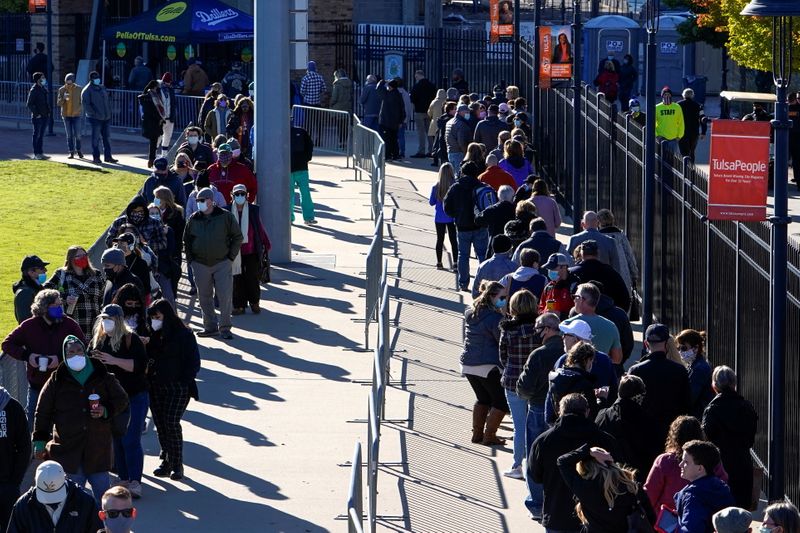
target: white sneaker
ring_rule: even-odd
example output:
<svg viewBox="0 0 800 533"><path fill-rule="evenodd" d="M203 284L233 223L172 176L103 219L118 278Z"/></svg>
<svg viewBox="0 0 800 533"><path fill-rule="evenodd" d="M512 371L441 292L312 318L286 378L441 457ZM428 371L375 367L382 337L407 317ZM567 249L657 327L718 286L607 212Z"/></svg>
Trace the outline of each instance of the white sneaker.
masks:
<svg viewBox="0 0 800 533"><path fill-rule="evenodd" d="M139 481L132 480L134 481L129 481L127 487L131 494L134 499L139 499L142 495L142 487Z"/></svg>
<svg viewBox="0 0 800 533"><path fill-rule="evenodd" d="M521 464L520 466L513 467L507 471L503 472L504 476L509 478L522 480L524 477Z"/></svg>

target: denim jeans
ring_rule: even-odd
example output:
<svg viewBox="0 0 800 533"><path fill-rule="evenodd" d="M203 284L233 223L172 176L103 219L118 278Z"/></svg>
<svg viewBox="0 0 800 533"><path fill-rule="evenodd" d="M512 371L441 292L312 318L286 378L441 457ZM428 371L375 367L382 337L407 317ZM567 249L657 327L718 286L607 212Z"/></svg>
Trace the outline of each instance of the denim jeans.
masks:
<svg viewBox="0 0 800 533"><path fill-rule="evenodd" d="M141 481L143 466L144 453L141 441L142 428L149 405L149 397L147 392L143 391L130 397L130 420L126 434L122 438L114 437L114 463L119 479L126 481Z"/></svg>
<svg viewBox="0 0 800 533"><path fill-rule="evenodd" d="M470 280L469 262L470 258L470 247L473 248L478 258L479 263L485 261L486 252L488 245L488 231L484 228L471 231L457 231L458 249L458 261L457 263L459 287L467 287Z"/></svg>
<svg viewBox="0 0 800 533"><path fill-rule="evenodd" d="M303 171L299 171L291 172L290 179L290 205L291 221L293 222L295 218L294 212L295 198L295 188L298 188L300 193L300 201L304 221L315 220L315 214L314 205L310 194L309 175L307 170Z"/></svg>
<svg viewBox="0 0 800 533"><path fill-rule="evenodd" d="M68 145L68 149L70 153L76 151L81 151L81 135L80 131L81 121L81 117L63 117Z"/></svg>
<svg viewBox="0 0 800 533"><path fill-rule="evenodd" d="M401 157L405 157L406 141L405 137L406 129L405 124L399 128L397 136L399 149L399 154Z"/></svg>
<svg viewBox="0 0 800 533"><path fill-rule="evenodd" d="M38 118L31 118L33 128L32 139L33 154L43 154L43 139L48 118L43 116Z"/></svg>
<svg viewBox="0 0 800 533"><path fill-rule="evenodd" d="M28 427L29 433L32 433L35 411L37 405L38 399L40 393L40 389L36 389L29 385L27 395L26 411L28 420Z"/></svg>
<svg viewBox="0 0 800 533"><path fill-rule="evenodd" d="M527 412L526 437L526 456L529 456L532 445L536 438L544 432L547 428L545 421L544 410L544 406L529 406ZM534 482L526 471L526 482L529 493L524 502L527 509L534 515L541 517L543 501L543 485Z"/></svg>
<svg viewBox="0 0 800 533"><path fill-rule="evenodd" d="M100 504L102 496L110 487L110 477L108 471L92 473L94 474L85 475L81 467L77 473L66 473L67 477L82 488L85 488L87 480L91 486L93 496L98 505ZM141 425L138 430L141 432Z"/></svg>
<svg viewBox="0 0 800 533"><path fill-rule="evenodd" d="M104 149L104 157L111 160L112 156L109 138L109 120L101 120L89 118L89 120L91 127L93 159L100 159L100 146L101 138Z"/></svg>
<svg viewBox="0 0 800 533"><path fill-rule="evenodd" d="M465 153L455 152L448 152L448 160L453 167L456 176L460 176L460 166L462 162L465 157Z"/></svg>
<svg viewBox="0 0 800 533"><path fill-rule="evenodd" d="M522 465L523 460L526 456L526 443L525 439L527 426L527 414L528 406L527 401L521 398L513 391L506 389L505 391L506 397L510 410L514 428L513 445L513 466L516 467Z"/></svg>

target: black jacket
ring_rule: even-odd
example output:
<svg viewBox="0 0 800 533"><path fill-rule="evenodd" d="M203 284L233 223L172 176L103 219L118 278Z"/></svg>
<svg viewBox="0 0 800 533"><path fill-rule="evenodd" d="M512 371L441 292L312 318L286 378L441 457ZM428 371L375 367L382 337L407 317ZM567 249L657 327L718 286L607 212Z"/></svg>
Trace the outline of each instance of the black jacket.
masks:
<svg viewBox="0 0 800 533"><path fill-rule="evenodd" d="M42 117L49 117L51 113L48 90L36 83L30 87L26 104L33 118Z"/></svg>
<svg viewBox="0 0 800 533"><path fill-rule="evenodd" d="M20 497L13 509L11 518L8 528L8 533L39 533L43 532L64 533L96 533L102 526L98 516L98 508L93 497L68 479L66 483L67 489L67 496L57 525L53 527L52 519L45 506L38 501L35 494L36 488L32 487Z"/></svg>
<svg viewBox="0 0 800 533"><path fill-rule="evenodd" d="M440 162L447 162L448 154L446 140L446 124L452 117L448 114L444 112L437 120L437 130L436 139L434 145L434 155L439 158Z"/></svg>
<svg viewBox="0 0 800 533"><path fill-rule="evenodd" d="M624 281L612 266L608 265L597 259L587 259L576 266L569 269L571 273L574 273L582 283L593 282L598 282L602 285L601 292L609 296L613 299L615 305L625 311L629 310L630 306L630 294Z"/></svg>
<svg viewBox="0 0 800 533"><path fill-rule="evenodd" d="M684 366L668 359L665 352L653 352L643 357L640 362L630 368L628 373L640 377L644 382L646 389L645 399L642 406L653 418L657 425L657 434L653 438L665 443L670 424L679 416L688 414L691 394L688 373Z"/></svg>
<svg viewBox="0 0 800 533"><path fill-rule="evenodd" d="M617 328L620 338L623 355L623 363L629 358L634 348L634 341L631 324L627 313L622 309L614 304L614 300L606 294L602 294L595 310L597 314L613 322Z"/></svg>
<svg viewBox="0 0 800 533"><path fill-rule="evenodd" d="M140 291L144 299L145 294L144 290L144 286L141 280L130 272L127 267L116 275L113 281L107 279L104 291L103 305L107 305L110 304L113 298L119 288L128 283L135 285Z"/></svg>
<svg viewBox="0 0 800 533"><path fill-rule="evenodd" d="M752 486L752 466L750 449L753 445L758 424L758 417L751 403L734 391L725 391L715 396L706 408L702 418L702 425L707 438L718 446L721 456L721 460L729 477L728 483L737 505L749 509Z"/></svg>
<svg viewBox="0 0 800 533"><path fill-rule="evenodd" d="M450 188L446 193L443 204L444 210L447 215L455 219L455 225L459 231L472 231L480 229L475 220L475 202L474 193L475 189L483 185L477 178L465 175L462 175Z"/></svg>
<svg viewBox="0 0 800 533"><path fill-rule="evenodd" d="M572 490L564 480L557 465L558 458L584 445L601 447L610 452L612 456L616 456L618 452L616 443L611 436L597 428L594 422L580 415L566 414L557 421L554 426L540 435L531 446L528 463L528 473L535 482L543 485L544 491L543 516L542 525L547 529L578 531L581 526L576 514Z"/></svg>
<svg viewBox="0 0 800 533"><path fill-rule="evenodd" d="M558 412L557 406L562 398L568 394L575 393L580 393L587 399L589 406L589 418L594 421L599 409L596 396L594 391L596 384L595 376L578 367L569 367L565 366L550 372L549 377L550 387L549 392L554 405L553 415ZM551 418L547 423L552 425L555 421L555 418Z"/></svg>
<svg viewBox="0 0 800 533"><path fill-rule="evenodd" d="M600 411L595 420L598 427L615 438L622 454L614 459L619 463L623 463L637 470L637 480L641 482L645 481L655 458L663 451L664 442L653 438L657 433L654 422L651 418L638 403L630 399L618 398L613 405Z"/></svg>
<svg viewBox="0 0 800 533"><path fill-rule="evenodd" d="M433 100L435 99L437 90L434 84L426 78L423 78L415 83L410 92L410 98L413 105L415 113L423 113L427 114L428 108Z"/></svg>
<svg viewBox="0 0 800 533"><path fill-rule="evenodd" d="M30 461L31 447L30 435L28 431L27 420L24 409L4 388L0 387L0 418L5 420L0 429L0 457L4 457L0 464L0 484L8 484L17 487L21 484ZM5 524L0 524L1 528Z"/></svg>
<svg viewBox="0 0 800 533"><path fill-rule="evenodd" d="M305 129L292 126L290 135L291 163L290 172L304 171L308 171L308 164L311 160L313 155L313 142L310 136Z"/></svg>
<svg viewBox="0 0 800 533"><path fill-rule="evenodd" d="M147 346L148 365L147 370L149 380L153 383L165 385L178 382L188 385L191 397L199 399L195 378L200 368L200 357L196 339L192 331L185 327L173 330L167 329L156 332L152 335Z"/></svg>
<svg viewBox="0 0 800 533"><path fill-rule="evenodd" d="M516 392L518 396L528 401L529 405L543 407L545 402L549 386L549 374L554 368L556 362L564 352L563 341L561 335L554 335L546 340L543 345L533 351L530 355L517 382Z"/></svg>
<svg viewBox="0 0 800 533"><path fill-rule="evenodd" d="M402 96L397 89L388 90L384 79L378 83L376 90L381 97L382 102L379 114L379 125L392 129L398 129L406 119L405 111L405 107Z"/></svg>
<svg viewBox="0 0 800 533"><path fill-rule="evenodd" d="M198 143L194 149L185 141L179 148L178 153L182 153L188 155L193 165L200 163L207 163L209 166L214 163L214 157L212 148L208 144L201 142Z"/></svg>
<svg viewBox="0 0 800 533"><path fill-rule="evenodd" d="M685 130L684 137L694 138L698 136L698 128L701 134L705 135L707 131L707 122L704 113L703 106L692 99L684 99L677 104L682 108Z"/></svg>
<svg viewBox="0 0 800 533"><path fill-rule="evenodd" d="M450 86L457 89L460 95L464 95L469 93L469 87L467 81L462 78L455 82L452 82Z"/></svg>
<svg viewBox="0 0 800 533"><path fill-rule="evenodd" d="M496 235L503 234L505 225L509 221L515 219L515 207L513 203L506 201L500 201L488 207L482 212L474 217L475 223L481 226L489 227L488 228L490 238Z"/></svg>
<svg viewBox="0 0 800 533"><path fill-rule="evenodd" d="M618 496L614 501L613 507L610 508L604 494L603 480L601 476L591 479L586 479L579 475L575 468L580 461L594 461L590 454L590 447L587 443L577 449L559 457L557 461L558 467L566 484L572 491L575 497L580 503L582 512L587 522L583 529L583 533L618 533L628 531L627 516L640 507L645 513L650 524L654 523L656 517L648 498L641 485L637 483L638 489L636 493L627 492Z"/></svg>
<svg viewBox="0 0 800 533"><path fill-rule="evenodd" d="M156 139L163 134L163 121L159 112L149 92L137 96L142 111L141 134L144 138L151 139Z"/></svg>
<svg viewBox="0 0 800 533"><path fill-rule="evenodd" d="M514 255L517 256L525 249L535 249L540 254L540 264L545 264L551 254L559 252L562 246L560 242L549 234L546 230L540 230L534 232L529 238L520 243L516 250ZM546 269L540 268L540 272L544 272Z"/></svg>

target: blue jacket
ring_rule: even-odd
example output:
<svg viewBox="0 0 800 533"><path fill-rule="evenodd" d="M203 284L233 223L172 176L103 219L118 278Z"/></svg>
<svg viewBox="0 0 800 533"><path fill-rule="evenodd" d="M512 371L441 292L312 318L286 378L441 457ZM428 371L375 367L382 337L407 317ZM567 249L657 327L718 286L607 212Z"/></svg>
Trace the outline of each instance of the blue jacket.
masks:
<svg viewBox="0 0 800 533"><path fill-rule="evenodd" d="M510 259L509 253L496 253L491 257L480 264L477 270L473 284L472 293L473 298L476 298L479 294L480 285L483 280L495 281L499 281L508 274L513 272L517 269L518 265Z"/></svg>
<svg viewBox="0 0 800 533"><path fill-rule="evenodd" d="M443 223L448 224L453 222L453 218L448 216L444 211L443 201L437 199L438 184L433 185L429 199L429 204L435 207L435 223Z"/></svg>
<svg viewBox="0 0 800 533"><path fill-rule="evenodd" d="M525 249L532 248L539 252L540 258L540 264L545 264L551 254L556 253L562 250L563 246L558 240L553 237L545 230L534 231L531 237L521 243L514 252L512 258L515 262L519 262L521 252ZM540 269L541 272L547 269Z"/></svg>
<svg viewBox="0 0 800 533"><path fill-rule="evenodd" d="M380 111L382 99L377 92L377 83L367 83L364 87L360 99L360 103L362 104L364 116L372 116L377 117Z"/></svg>
<svg viewBox="0 0 800 533"><path fill-rule="evenodd" d="M600 232L598 229L590 228L574 235L570 237L569 243L567 249L568 253L571 255L575 248L587 240L596 240L598 247L598 259L604 263L613 266L618 264L619 259L617 251L616 242L610 237Z"/></svg>
<svg viewBox="0 0 800 533"><path fill-rule="evenodd" d="M460 358L462 365L471 366L493 364L500 366L499 353L499 345L500 333L499 324L503 317L501 313L495 310L483 308L474 316L471 306L465 313L465 345Z"/></svg>
<svg viewBox="0 0 800 533"><path fill-rule="evenodd" d="M675 499L678 518L678 528L677 533L713 533L714 529L712 522L712 516L720 510L735 504L729 488L724 482L712 473L690 483L675 495Z"/></svg>
<svg viewBox="0 0 800 533"><path fill-rule="evenodd" d="M153 172L145 181L139 194L143 196L148 204L154 201L154 190L158 187L163 185L169 188L172 192L176 203L182 206L186 205L186 193L181 178L176 174L170 171L165 177L158 176Z"/></svg>

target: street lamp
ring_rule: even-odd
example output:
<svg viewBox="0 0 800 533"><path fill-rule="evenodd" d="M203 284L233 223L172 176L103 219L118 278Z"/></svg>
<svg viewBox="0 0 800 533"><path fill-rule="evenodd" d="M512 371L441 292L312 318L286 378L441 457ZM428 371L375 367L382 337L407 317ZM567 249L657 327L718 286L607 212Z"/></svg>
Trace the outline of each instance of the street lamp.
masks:
<svg viewBox="0 0 800 533"><path fill-rule="evenodd" d="M772 18L773 41L772 46L772 67L777 99L775 117L771 123L774 131L775 155L774 178L774 212L770 220L772 227L772 246L770 277L771 292L770 387L768 442L768 465L769 475L768 500L784 500L784 412L786 329L787 254L787 227L789 222L787 201L788 173L788 133L791 123L788 119L787 90L791 80L792 46L792 16L800 16L800 3L796 0L752 0L740 14L745 15Z"/></svg>
<svg viewBox="0 0 800 533"><path fill-rule="evenodd" d="M644 198L642 214L643 228L642 285L642 328L645 332L652 320L654 295L653 282L654 254L654 221L655 199L655 158L656 142L655 133L656 51L656 37L659 27L660 0L648 0L645 4L645 25L647 33L645 91L646 99L645 154L643 180L643 192Z"/></svg>
<svg viewBox="0 0 800 533"><path fill-rule="evenodd" d="M575 233L581 232L581 218L583 214L581 186L581 179L583 164L583 148L581 130L581 96L582 92L581 73L581 33L582 29L581 20L581 7L580 0L573 0L573 61L573 120L572 157L573 161L572 170L572 206L573 228Z"/></svg>

